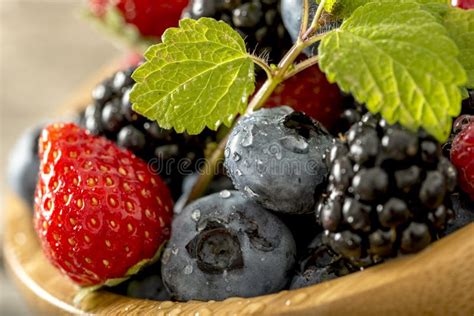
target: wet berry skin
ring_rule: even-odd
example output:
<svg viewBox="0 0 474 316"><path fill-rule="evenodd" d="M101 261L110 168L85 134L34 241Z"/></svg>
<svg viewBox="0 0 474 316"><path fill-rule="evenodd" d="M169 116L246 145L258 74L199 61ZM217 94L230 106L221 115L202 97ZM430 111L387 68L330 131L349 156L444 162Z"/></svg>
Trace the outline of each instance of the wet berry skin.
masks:
<svg viewBox="0 0 474 316"><path fill-rule="evenodd" d="M251 297L278 292L287 285L295 261L296 251L295 243L289 230L279 219L256 203L245 198L240 192L225 190L197 200L186 207L173 221L171 238L162 256L162 275L164 283L173 298L180 301L195 300L222 300L232 296Z"/></svg>
<svg viewBox="0 0 474 316"><path fill-rule="evenodd" d="M7 174L8 183L15 193L23 199L28 206L32 208L34 199L34 194L38 177L39 167L40 162L38 155L38 141L43 125L30 128L23 133L13 148L9 155L9 160Z"/></svg>
<svg viewBox="0 0 474 316"><path fill-rule="evenodd" d="M129 270L143 260L150 260L169 238L173 204L167 187L158 176L150 172L146 163L128 151L118 147L112 142L102 137L97 137L73 124L58 123L47 126L42 132L39 143L40 171L35 197L35 229L41 242L43 252L52 264L80 286L100 285L110 279L125 277Z"/></svg>
<svg viewBox="0 0 474 316"><path fill-rule="evenodd" d="M318 220L324 229L327 237L323 240L335 253L341 255L353 266L366 267L401 254L418 252L441 236L451 221L453 214L449 197L456 187L457 183L456 170L447 158L442 155L441 145L422 131L415 133L409 131L398 125L390 125L378 116L367 113L346 132L344 138L333 146L326 157L330 170L328 187L316 210Z"/></svg>
<svg viewBox="0 0 474 316"><path fill-rule="evenodd" d="M236 188L249 198L256 201L266 208L279 212L293 214L313 213L318 193L327 179L328 171L322 155L332 144L332 136L317 122L300 112L293 112L291 108L284 106L270 109L262 109L240 119L230 135L225 151L225 167Z"/></svg>
<svg viewBox="0 0 474 316"><path fill-rule="evenodd" d="M310 286L334 279L348 274L356 270L348 264L341 256L334 253L323 241L324 237L323 233L319 233L312 241L308 247L305 255L299 264L297 271L292 280L290 285L290 289L296 289Z"/></svg>
<svg viewBox="0 0 474 316"><path fill-rule="evenodd" d="M454 138L450 154L452 163L454 164L458 171L459 177L459 184L463 191L466 192L474 201L474 120L471 118L468 123L462 126L461 130L458 135Z"/></svg>

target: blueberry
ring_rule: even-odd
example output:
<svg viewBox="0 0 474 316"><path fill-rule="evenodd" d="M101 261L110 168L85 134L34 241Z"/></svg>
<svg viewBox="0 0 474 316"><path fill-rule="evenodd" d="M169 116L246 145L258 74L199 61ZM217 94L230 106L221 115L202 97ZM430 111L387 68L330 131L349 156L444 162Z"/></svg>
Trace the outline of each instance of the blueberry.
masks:
<svg viewBox="0 0 474 316"><path fill-rule="evenodd" d="M353 269L339 256L333 253L322 241L323 237L320 233L309 245L306 256L299 263L299 268L292 280L290 285L290 289L297 289L321 283L351 273Z"/></svg>
<svg viewBox="0 0 474 316"><path fill-rule="evenodd" d="M193 188L199 176L198 172L192 174L185 177L183 181L181 190L182 194L176 202L174 206L174 212L177 214L181 213ZM227 190L229 191L234 189L231 179L224 175L218 175L213 178L211 182L206 189L205 195L207 195Z"/></svg>
<svg viewBox="0 0 474 316"><path fill-rule="evenodd" d="M319 197L317 192L325 182L328 174L328 170L322 155L332 146L332 138L320 124L301 113L292 111L288 106L269 109L263 109L241 119L230 135L225 151L225 166L236 188L265 207L278 212L297 214L309 213L314 211L315 203Z"/></svg>
<svg viewBox="0 0 474 316"><path fill-rule="evenodd" d="M38 155L38 141L43 125L40 125L26 130L20 137L14 146L9 156L9 160L7 172L8 183L17 195L18 194L29 206L33 207L34 198L34 194L37 182L40 161Z"/></svg>
<svg viewBox="0 0 474 316"><path fill-rule="evenodd" d="M295 242L288 228L275 216L254 202L245 198L238 191L223 191L200 199L188 205L173 221L171 238L162 256L162 275L164 283L172 297L180 301L195 300L222 300L233 296L252 297L276 292L284 288L289 280L289 273L293 268L296 252Z"/></svg>

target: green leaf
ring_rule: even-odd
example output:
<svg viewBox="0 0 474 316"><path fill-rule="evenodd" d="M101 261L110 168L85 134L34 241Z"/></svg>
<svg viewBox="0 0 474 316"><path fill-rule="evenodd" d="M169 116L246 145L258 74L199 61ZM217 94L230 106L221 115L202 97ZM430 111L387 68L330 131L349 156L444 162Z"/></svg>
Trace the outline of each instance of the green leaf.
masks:
<svg viewBox="0 0 474 316"><path fill-rule="evenodd" d="M445 13L444 18L444 24L447 29L450 36L457 45L460 51L459 60L467 72L468 78L467 88L474 88L474 10L464 10L457 8L452 8Z"/></svg>
<svg viewBox="0 0 474 316"><path fill-rule="evenodd" d="M458 50L455 44L448 36L446 30L436 17L423 9L421 5L416 3L369 3L357 9L349 19L344 22L340 28L327 35L322 41L319 49L321 69L326 73L330 82L337 82L343 91L352 93L359 102L364 103L371 112L380 113L391 124L398 122L412 130L423 127L440 141L447 139L451 128L452 117L459 115L461 100L461 87L466 83L466 73L457 59Z"/></svg>
<svg viewBox="0 0 474 316"><path fill-rule="evenodd" d="M355 10L360 7L369 3L407 3L409 2L422 4L426 5L427 10L436 12L444 7L448 8L450 1L448 0L328 0L325 5L325 10L330 13L334 14L341 18L346 18L350 17Z"/></svg>
<svg viewBox="0 0 474 316"><path fill-rule="evenodd" d="M130 95L134 110L152 120L156 120L162 128L173 128L178 132L186 131L191 134L199 134L206 126L215 131L221 124L231 125L236 116L246 110L248 98L253 92L255 87L254 78L254 64L246 49L244 41L238 33L225 23L208 18L204 18L197 20L185 19L180 21L180 27L168 29L162 37L162 43L149 48L145 54L146 62L136 70L132 76L136 83Z"/></svg>

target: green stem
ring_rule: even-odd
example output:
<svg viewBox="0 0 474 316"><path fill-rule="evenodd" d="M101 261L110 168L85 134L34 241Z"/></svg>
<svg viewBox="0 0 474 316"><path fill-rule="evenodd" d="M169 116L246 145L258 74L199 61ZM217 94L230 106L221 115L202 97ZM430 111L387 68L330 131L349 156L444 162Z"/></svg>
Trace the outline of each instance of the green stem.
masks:
<svg viewBox="0 0 474 316"><path fill-rule="evenodd" d="M304 0L303 3L302 22L300 28L298 39L301 39L308 27L309 17L309 0Z"/></svg>
<svg viewBox="0 0 474 316"><path fill-rule="evenodd" d="M286 80L305 70L310 67L316 65L319 61L319 57L320 56L316 55L301 62L295 65L286 75L284 79L285 80Z"/></svg>
<svg viewBox="0 0 474 316"><path fill-rule="evenodd" d="M272 71L270 67L267 62L263 59L254 55L250 54L249 55L251 59L252 59L254 63L261 67L265 72L268 78L272 77L273 75Z"/></svg>
<svg viewBox="0 0 474 316"><path fill-rule="evenodd" d="M324 10L324 7L326 0L321 0L319 4L313 20L310 26L303 36L302 39L304 42L314 34L316 33L319 28L319 21L322 14Z"/></svg>
<svg viewBox="0 0 474 316"><path fill-rule="evenodd" d="M186 204L198 198L204 194L206 189L212 180L214 176L214 172L218 169L218 164L222 160L229 135L226 135L219 143L217 148L215 150L212 155L209 159L209 165L205 167L205 169L202 174L201 173L196 182L193 186L192 190L188 196Z"/></svg>

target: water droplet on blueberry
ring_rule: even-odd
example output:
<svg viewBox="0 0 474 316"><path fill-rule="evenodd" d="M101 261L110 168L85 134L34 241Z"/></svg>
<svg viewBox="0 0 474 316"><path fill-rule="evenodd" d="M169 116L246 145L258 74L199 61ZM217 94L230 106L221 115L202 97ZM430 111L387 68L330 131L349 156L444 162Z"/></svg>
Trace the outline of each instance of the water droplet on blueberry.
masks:
<svg viewBox="0 0 474 316"><path fill-rule="evenodd" d="M309 152L309 145L307 141L306 141L304 137L297 135L296 136L290 135L292 136L287 136L280 139L280 142L283 147L295 153L304 154Z"/></svg>
<svg viewBox="0 0 474 316"><path fill-rule="evenodd" d="M219 194L221 198L226 199L230 197L231 196L231 192L228 190L224 190L219 193Z"/></svg>
<svg viewBox="0 0 474 316"><path fill-rule="evenodd" d="M191 214L191 218L195 221L197 221L195 222L199 221L201 214L200 210L198 209L194 210Z"/></svg>
<svg viewBox="0 0 474 316"><path fill-rule="evenodd" d="M193 267L190 265L186 265L183 271L184 273L184 274L188 275L192 273L193 271Z"/></svg>

